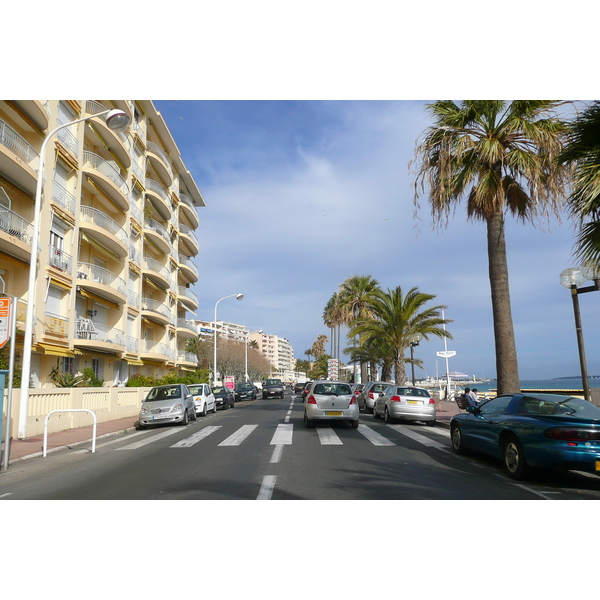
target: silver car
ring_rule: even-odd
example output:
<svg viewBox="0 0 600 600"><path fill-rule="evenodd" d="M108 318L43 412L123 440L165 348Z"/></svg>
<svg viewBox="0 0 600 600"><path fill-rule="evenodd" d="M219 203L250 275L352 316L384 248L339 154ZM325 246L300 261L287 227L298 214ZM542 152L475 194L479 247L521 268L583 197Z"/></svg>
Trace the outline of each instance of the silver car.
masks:
<svg viewBox="0 0 600 600"><path fill-rule="evenodd" d="M373 411L374 418L383 417L386 423L391 423L398 419L421 421L425 421L427 425L434 426L436 422L436 410L435 401L428 390L419 387L391 385L376 399Z"/></svg>
<svg viewBox="0 0 600 600"><path fill-rule="evenodd" d="M307 428L313 427L315 420L343 420L350 421L352 427L357 428L359 423L359 411L357 402L349 384L347 382L319 380L311 383L305 399L304 423Z"/></svg>
<svg viewBox="0 0 600 600"><path fill-rule="evenodd" d="M155 387L151 389L142 404L139 416L139 429L144 429L151 425L155 425L167 423L178 423L184 426L188 424L189 420L196 420L196 412L193 397L186 385L182 384L173 384Z"/></svg>
<svg viewBox="0 0 600 600"><path fill-rule="evenodd" d="M393 385L391 382L377 381L368 381L358 396L358 403L359 409L362 409L366 413L372 412L376 400L385 390L388 386Z"/></svg>

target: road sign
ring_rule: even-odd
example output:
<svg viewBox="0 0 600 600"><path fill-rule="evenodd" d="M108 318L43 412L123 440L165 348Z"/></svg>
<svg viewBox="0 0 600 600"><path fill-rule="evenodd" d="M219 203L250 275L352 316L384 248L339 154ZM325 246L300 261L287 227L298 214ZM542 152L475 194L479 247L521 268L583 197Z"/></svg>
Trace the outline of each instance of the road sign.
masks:
<svg viewBox="0 0 600 600"><path fill-rule="evenodd" d="M9 339L10 335L10 318L11 302L10 298L0 298L0 349L6 344Z"/></svg>
<svg viewBox="0 0 600 600"><path fill-rule="evenodd" d="M456 351L441 351L436 353L439 356L443 358L448 358L452 357L456 355Z"/></svg>

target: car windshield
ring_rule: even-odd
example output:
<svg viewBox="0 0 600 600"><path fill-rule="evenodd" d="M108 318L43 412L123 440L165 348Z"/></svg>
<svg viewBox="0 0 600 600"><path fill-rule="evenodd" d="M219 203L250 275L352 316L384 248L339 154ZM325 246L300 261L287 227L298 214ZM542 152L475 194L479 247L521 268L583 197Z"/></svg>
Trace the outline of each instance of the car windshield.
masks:
<svg viewBox="0 0 600 600"><path fill-rule="evenodd" d="M169 386L156 388L151 389L147 396L145 401L151 401L168 400L177 398L181 398L181 386Z"/></svg>
<svg viewBox="0 0 600 600"><path fill-rule="evenodd" d="M345 384L334 384L324 383L315 385L313 392L320 395L350 395L352 394L351 390L349 386Z"/></svg>
<svg viewBox="0 0 600 600"><path fill-rule="evenodd" d="M277 379L269 379L266 381L266 385L281 385L281 380Z"/></svg>
<svg viewBox="0 0 600 600"><path fill-rule="evenodd" d="M390 384L383 383L381 384L376 384L372 386L371 391L378 393L381 393L385 391L385 390L389 385Z"/></svg>
<svg viewBox="0 0 600 600"><path fill-rule="evenodd" d="M398 388L397 393L402 396L410 396L429 397L430 395L425 389L417 388L412 388L409 387L405 388Z"/></svg>
<svg viewBox="0 0 600 600"><path fill-rule="evenodd" d="M188 389L189 389L191 393L196 395L201 394L203 390L203 386L201 385L188 385Z"/></svg>
<svg viewBox="0 0 600 600"><path fill-rule="evenodd" d="M593 419L600 420L600 408L590 402L580 398L572 397L567 398L561 397L552 398L547 396L532 397L524 396L519 402L517 409L517 414L566 416L576 418Z"/></svg>
<svg viewBox="0 0 600 600"><path fill-rule="evenodd" d="M226 388L224 387L216 387L214 388L213 389L213 394L217 394L226 392Z"/></svg>
<svg viewBox="0 0 600 600"><path fill-rule="evenodd" d="M237 389L241 390L244 389L248 389L252 390L253 389L253 385L249 383L243 383L237 385Z"/></svg>

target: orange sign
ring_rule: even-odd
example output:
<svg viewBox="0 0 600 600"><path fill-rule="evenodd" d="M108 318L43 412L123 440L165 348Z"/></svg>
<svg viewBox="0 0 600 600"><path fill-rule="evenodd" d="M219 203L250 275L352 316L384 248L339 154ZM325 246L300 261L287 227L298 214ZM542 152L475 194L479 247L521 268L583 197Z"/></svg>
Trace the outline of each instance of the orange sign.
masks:
<svg viewBox="0 0 600 600"><path fill-rule="evenodd" d="M10 318L11 302L10 298L0 298L0 349L8 342L10 335Z"/></svg>

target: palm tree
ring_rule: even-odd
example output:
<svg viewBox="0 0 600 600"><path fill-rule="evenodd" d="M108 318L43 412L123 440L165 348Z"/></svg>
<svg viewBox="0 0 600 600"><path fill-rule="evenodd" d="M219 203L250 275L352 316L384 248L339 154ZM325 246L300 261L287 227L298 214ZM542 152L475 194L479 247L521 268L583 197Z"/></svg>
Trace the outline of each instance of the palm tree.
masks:
<svg viewBox="0 0 600 600"><path fill-rule="evenodd" d="M575 247L575 253L583 263L590 263L595 266L596 273L600 270L600 101L595 101L588 106L569 127L565 148L561 156L561 162L574 167L572 190L568 200L568 204L572 215L579 223L580 228Z"/></svg>
<svg viewBox="0 0 600 600"><path fill-rule="evenodd" d="M342 315L340 309L340 298L339 293L335 292L329 300L326 305L322 316L324 324L330 329L330 355L339 359L339 333L340 327L343 322Z"/></svg>
<svg viewBox="0 0 600 600"><path fill-rule="evenodd" d="M492 100L480 101L466 100L458 104L452 101L438 101L427 106L435 122L426 130L423 141L416 147L416 158L421 160L415 183L415 202L418 206L419 189L427 189L433 217L437 225L446 225L457 204L464 197L467 202L467 219L485 221L487 228L487 243L499 395L519 391L520 383L511 309L505 235L505 214L510 213L524 221L533 222L535 217L557 214L564 196L567 170L556 161L561 150L566 124L554 113L560 103L553 101L508 101Z"/></svg>
<svg viewBox="0 0 600 600"><path fill-rule="evenodd" d="M392 290L375 292L370 304L370 311L374 317L360 317L352 322L349 335L357 335L366 340L376 340L387 347L387 352L392 355L394 367L396 383L403 384L406 380L405 363L411 360L405 357L405 353L415 335L420 333L425 340L432 334L440 338L447 337L452 339L451 335L443 326L450 321L441 317L441 311L448 307L440 305L424 309L424 305L434 299L435 295L419 292L418 288L413 287L405 295L400 285Z"/></svg>
<svg viewBox="0 0 600 600"><path fill-rule="evenodd" d="M347 279L341 284L339 292L339 303L340 317L343 323L347 325L352 321L358 318L363 318L371 316L370 308L370 303L375 292L380 289L378 281L370 276L353 276ZM361 381L366 381L366 364L361 362Z"/></svg>

